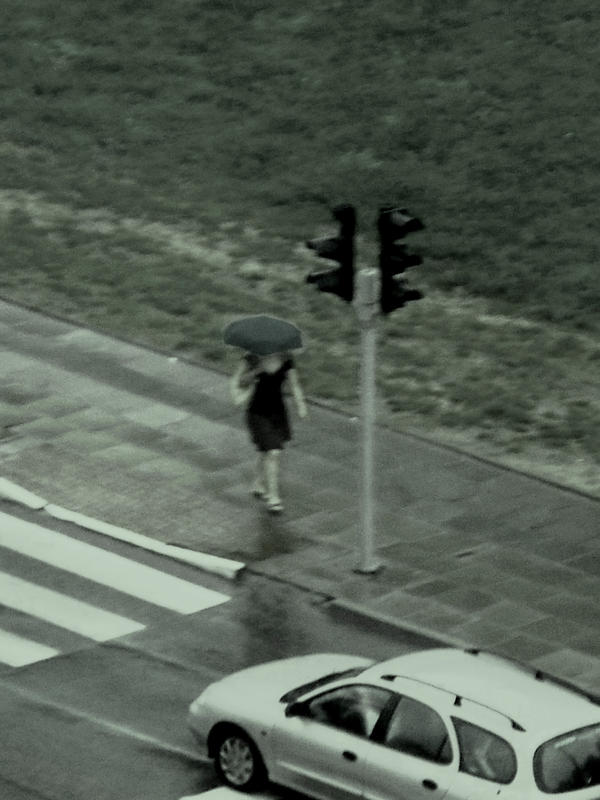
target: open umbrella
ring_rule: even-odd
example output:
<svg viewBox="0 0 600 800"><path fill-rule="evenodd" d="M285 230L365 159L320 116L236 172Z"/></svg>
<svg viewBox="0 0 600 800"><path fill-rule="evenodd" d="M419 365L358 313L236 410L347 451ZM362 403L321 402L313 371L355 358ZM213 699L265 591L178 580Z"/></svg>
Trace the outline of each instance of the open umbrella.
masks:
<svg viewBox="0 0 600 800"><path fill-rule="evenodd" d="M224 331L224 342L243 349L259 356L264 356L286 351L302 348L302 335L300 330L290 322L266 315L256 315L237 320L227 325Z"/></svg>

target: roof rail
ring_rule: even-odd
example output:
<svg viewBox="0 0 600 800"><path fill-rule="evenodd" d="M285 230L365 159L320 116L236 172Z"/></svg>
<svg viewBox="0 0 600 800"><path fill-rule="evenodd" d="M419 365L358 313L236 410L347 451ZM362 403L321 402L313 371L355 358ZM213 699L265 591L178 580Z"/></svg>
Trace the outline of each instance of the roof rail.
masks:
<svg viewBox="0 0 600 800"><path fill-rule="evenodd" d="M595 693L584 689L569 681L525 664L514 658L488 650L477 648L467 648L464 652L473 655L485 654L514 664L529 674L536 680L550 683L570 691L586 699L596 705L600 705L600 694Z"/></svg>
<svg viewBox="0 0 600 800"><path fill-rule="evenodd" d="M461 706L464 699L465 700L487 709L502 716L509 721L513 729L520 731L525 731L525 728L513 718L501 710L492 706L464 695L461 695L436 684L418 679L411 676L389 674L385 674L380 676L382 680L393 682L397 678L399 678L440 690L450 695L454 695L454 706Z"/></svg>

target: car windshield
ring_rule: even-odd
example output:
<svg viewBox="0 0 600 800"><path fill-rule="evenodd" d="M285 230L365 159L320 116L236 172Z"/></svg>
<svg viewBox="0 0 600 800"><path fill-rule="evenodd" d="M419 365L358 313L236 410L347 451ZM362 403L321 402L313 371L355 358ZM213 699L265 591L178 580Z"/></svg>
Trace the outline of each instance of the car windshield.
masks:
<svg viewBox="0 0 600 800"><path fill-rule="evenodd" d="M304 684L289 691L280 698L280 702L287 703L293 702L306 693L339 679L358 676L366 668L362 666L338 672L332 673L317 679L311 682Z"/></svg>
<svg viewBox="0 0 600 800"><path fill-rule="evenodd" d="M600 784L600 725L594 725L573 731L550 740L537 749L534 759L534 775L539 788L548 793L558 793L581 789Z"/></svg>

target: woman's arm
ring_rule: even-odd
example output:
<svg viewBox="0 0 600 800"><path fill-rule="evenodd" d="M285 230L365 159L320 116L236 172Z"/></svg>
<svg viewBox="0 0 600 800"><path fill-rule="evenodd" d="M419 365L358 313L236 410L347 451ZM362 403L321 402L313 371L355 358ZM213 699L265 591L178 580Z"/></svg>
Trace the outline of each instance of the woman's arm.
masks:
<svg viewBox="0 0 600 800"><path fill-rule="evenodd" d="M303 391L300 384L295 368L290 368L287 373L287 377L292 394L295 402L299 417L302 418L306 417L307 413L307 409Z"/></svg>
<svg viewBox="0 0 600 800"><path fill-rule="evenodd" d="M255 374L253 370L249 368L246 362L242 361L231 378L230 381L230 393L233 401L236 406L241 405L247 401L252 394L254 387L254 382Z"/></svg>

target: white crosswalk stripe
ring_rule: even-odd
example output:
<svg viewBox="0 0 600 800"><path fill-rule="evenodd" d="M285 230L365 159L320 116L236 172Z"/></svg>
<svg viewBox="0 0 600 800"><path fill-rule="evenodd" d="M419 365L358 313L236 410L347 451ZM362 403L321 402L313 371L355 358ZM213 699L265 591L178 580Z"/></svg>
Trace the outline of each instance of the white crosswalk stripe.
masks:
<svg viewBox="0 0 600 800"><path fill-rule="evenodd" d="M60 651L45 645L24 638L0 629L0 653L2 662L14 667L24 666L28 664L54 657L59 654Z"/></svg>
<svg viewBox="0 0 600 800"><path fill-rule="evenodd" d="M96 641L105 641L143 629L145 626L135 621L98 608L92 605L0 571L0 604L31 615Z"/></svg>
<svg viewBox="0 0 600 800"><path fill-rule="evenodd" d="M62 651L54 646L58 631L53 626L96 642L103 642L143 630L145 625L125 613L121 616L119 605L133 604L125 595L177 614L187 615L213 607L231 599L227 595L181 579L162 571L63 534L0 512L0 557L4 548L27 558L61 571L60 587L67 586L70 580L78 580L77 597L69 596L69 590L57 591L0 569L0 612L5 608L4 614L17 613L17 624L11 623L8 631L0 626L0 663L13 667L20 667L57 656ZM106 587L117 598L110 604L114 611L108 611L82 599L82 579ZM19 628L19 619L33 619L41 624L48 623L41 636L41 642L29 637L30 625L23 632ZM27 579L35 571L28 567ZM90 586L90 597L97 590ZM138 613L145 619L138 602ZM47 584L49 571L44 567ZM65 573L78 578L66 578Z"/></svg>
<svg viewBox="0 0 600 800"><path fill-rule="evenodd" d="M177 578L147 566L57 532L0 512L0 545L22 554L146 601L183 614L193 613L226 601L227 596Z"/></svg>

